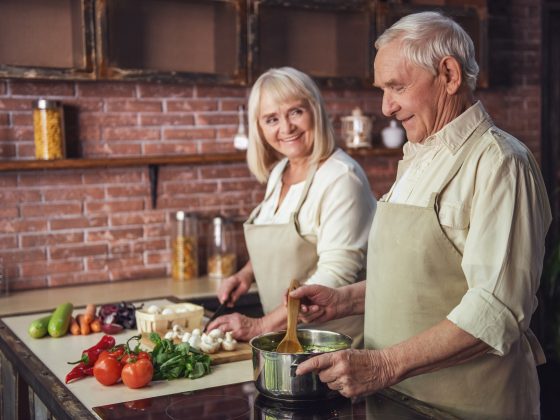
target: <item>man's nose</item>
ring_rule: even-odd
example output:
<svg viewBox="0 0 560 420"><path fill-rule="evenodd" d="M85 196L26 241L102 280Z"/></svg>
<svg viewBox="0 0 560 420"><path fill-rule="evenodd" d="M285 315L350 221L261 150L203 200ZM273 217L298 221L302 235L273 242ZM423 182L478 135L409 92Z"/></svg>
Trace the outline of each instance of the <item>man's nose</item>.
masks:
<svg viewBox="0 0 560 420"><path fill-rule="evenodd" d="M398 104L393 100L392 95L388 93L384 93L383 95L382 108L382 112L385 116L390 117L394 115L398 109Z"/></svg>

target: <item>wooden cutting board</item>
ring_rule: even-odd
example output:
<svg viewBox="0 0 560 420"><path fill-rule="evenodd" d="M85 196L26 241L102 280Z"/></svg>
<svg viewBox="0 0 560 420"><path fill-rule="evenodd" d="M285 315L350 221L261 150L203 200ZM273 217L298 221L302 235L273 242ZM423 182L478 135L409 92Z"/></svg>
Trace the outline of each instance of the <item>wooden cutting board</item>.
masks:
<svg viewBox="0 0 560 420"><path fill-rule="evenodd" d="M251 347L249 343L243 342L238 342L235 350L231 351L227 351L221 350L213 354L209 354L212 360L213 365L221 364L252 359L252 352ZM146 348L151 351L154 347L154 343L149 339L149 334L142 333L141 344ZM174 343L180 343L177 339Z"/></svg>

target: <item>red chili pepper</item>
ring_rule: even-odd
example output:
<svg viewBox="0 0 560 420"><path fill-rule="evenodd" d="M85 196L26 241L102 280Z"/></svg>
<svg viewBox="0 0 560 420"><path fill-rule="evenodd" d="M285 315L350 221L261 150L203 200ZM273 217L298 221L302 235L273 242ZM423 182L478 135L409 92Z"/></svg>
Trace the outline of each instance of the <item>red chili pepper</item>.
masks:
<svg viewBox="0 0 560 420"><path fill-rule="evenodd" d="M83 362L79 362L67 375L65 379L66 384L74 380L82 378L88 376L93 376L93 366L88 366Z"/></svg>
<svg viewBox="0 0 560 420"><path fill-rule="evenodd" d="M110 349L115 346L115 338L109 335L105 335L96 345L90 348L83 351L82 356L80 360L76 362L67 362L70 364L84 363L87 367L91 367L94 365L102 351Z"/></svg>

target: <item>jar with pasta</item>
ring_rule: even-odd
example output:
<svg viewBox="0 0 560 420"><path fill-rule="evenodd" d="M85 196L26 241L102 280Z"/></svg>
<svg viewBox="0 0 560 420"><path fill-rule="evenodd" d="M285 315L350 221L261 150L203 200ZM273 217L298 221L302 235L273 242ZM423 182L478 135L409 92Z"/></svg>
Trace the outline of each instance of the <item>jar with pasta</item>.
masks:
<svg viewBox="0 0 560 420"><path fill-rule="evenodd" d="M59 101L40 99L33 103L33 122L34 132L35 154L36 159L44 160L61 159L66 158L63 108Z"/></svg>
<svg viewBox="0 0 560 420"><path fill-rule="evenodd" d="M237 268L237 259L233 225L220 217L214 217L209 229L208 246L208 251L207 268L209 277L218 278L223 278L231 275L235 273Z"/></svg>
<svg viewBox="0 0 560 420"><path fill-rule="evenodd" d="M174 234L172 238L172 278L177 281L191 280L198 277L198 240L197 229L198 221L195 215L187 215L182 211L177 211L176 216Z"/></svg>

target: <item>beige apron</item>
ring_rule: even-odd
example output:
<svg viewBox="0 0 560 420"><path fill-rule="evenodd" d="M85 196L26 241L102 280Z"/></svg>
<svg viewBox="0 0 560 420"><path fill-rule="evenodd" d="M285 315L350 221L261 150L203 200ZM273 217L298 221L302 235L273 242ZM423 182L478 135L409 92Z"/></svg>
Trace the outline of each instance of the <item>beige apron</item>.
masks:
<svg viewBox="0 0 560 420"><path fill-rule="evenodd" d="M493 124L485 119L471 136L472 141L467 140L456 163L437 192L432 193L428 207L379 202L369 238L365 320L365 348L384 348L403 341L428 329L444 319L455 306L459 304L468 287L461 265L462 256L446 236L438 220L438 196L458 172L477 139ZM510 352L503 357L487 354L463 364L407 379L393 388L461 418L508 419L539 418L539 385L529 332L512 345Z"/></svg>
<svg viewBox="0 0 560 420"><path fill-rule="evenodd" d="M283 303L283 298L291 280L296 279L303 283L316 271L318 259L316 244L302 237L299 232L298 219L298 214L307 196L317 168L311 168L299 201L287 224L262 224L257 225L253 223L260 210L262 203L252 212L248 220L244 225L245 238L257 285L260 298L264 312L268 313ZM354 316L318 324L308 324L304 328L315 328L343 333L353 338L353 347L361 347L363 343L363 316ZM269 195L275 189L271 187Z"/></svg>

